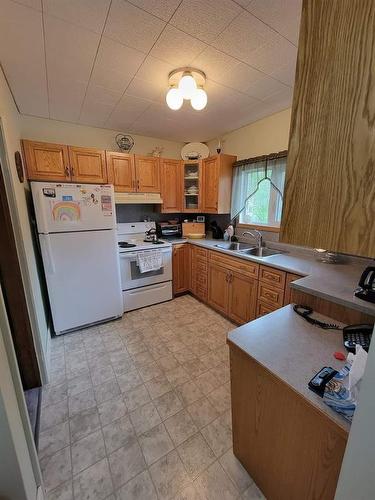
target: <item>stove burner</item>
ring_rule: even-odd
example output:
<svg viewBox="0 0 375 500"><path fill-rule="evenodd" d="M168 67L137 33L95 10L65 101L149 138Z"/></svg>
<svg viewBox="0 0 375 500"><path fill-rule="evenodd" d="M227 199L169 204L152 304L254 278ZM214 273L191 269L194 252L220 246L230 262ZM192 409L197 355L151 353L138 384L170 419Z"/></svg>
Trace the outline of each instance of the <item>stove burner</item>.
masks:
<svg viewBox="0 0 375 500"><path fill-rule="evenodd" d="M142 240L146 243L151 243L156 245L159 244L164 244L164 241L160 240L156 240L155 242L155 240L151 241L146 239Z"/></svg>
<svg viewBox="0 0 375 500"><path fill-rule="evenodd" d="M127 242L118 242L118 246L121 248L131 248L136 247L136 244L132 244Z"/></svg>

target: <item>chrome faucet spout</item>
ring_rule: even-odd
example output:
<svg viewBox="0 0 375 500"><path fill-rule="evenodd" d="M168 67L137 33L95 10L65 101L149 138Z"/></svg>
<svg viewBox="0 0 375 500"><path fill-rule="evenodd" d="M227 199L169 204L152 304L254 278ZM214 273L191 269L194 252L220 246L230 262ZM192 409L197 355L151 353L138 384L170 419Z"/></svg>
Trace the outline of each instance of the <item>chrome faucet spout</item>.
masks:
<svg viewBox="0 0 375 500"><path fill-rule="evenodd" d="M255 239L257 243L258 248L261 248L263 244L263 237L260 231L259 231L255 229L254 230L242 232L242 236L249 235Z"/></svg>

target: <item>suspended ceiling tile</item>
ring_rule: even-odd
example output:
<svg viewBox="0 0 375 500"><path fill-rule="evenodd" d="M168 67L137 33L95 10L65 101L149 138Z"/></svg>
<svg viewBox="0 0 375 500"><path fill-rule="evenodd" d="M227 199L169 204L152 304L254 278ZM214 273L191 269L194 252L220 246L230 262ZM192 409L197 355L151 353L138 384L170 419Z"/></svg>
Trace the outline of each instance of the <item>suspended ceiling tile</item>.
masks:
<svg viewBox="0 0 375 500"><path fill-rule="evenodd" d="M219 34L242 10L238 5L230 0L183 0L182 4L180 5L170 21L174 26L206 42L212 42Z"/></svg>
<svg viewBox="0 0 375 500"><path fill-rule="evenodd" d="M175 67L172 65L161 60L151 56L147 56L147 57L142 64L139 69L136 76L141 79L164 87L167 91L168 85L168 75Z"/></svg>
<svg viewBox="0 0 375 500"><path fill-rule="evenodd" d="M93 65L99 42L100 36L92 31L86 30L56 18L45 15L46 54L48 78L52 78L56 79L60 77L68 81L70 79L82 82L88 82Z"/></svg>
<svg viewBox="0 0 375 500"><path fill-rule="evenodd" d="M42 16L38 11L8 0L2 0L1 5L0 28L0 60L17 105L22 113L48 117L48 101L44 52L44 45L42 33Z"/></svg>
<svg viewBox="0 0 375 500"><path fill-rule="evenodd" d="M87 82L73 81L68 77L64 78L58 77L49 79L50 118L69 122L78 123L81 108L84 98L87 85Z"/></svg>
<svg viewBox="0 0 375 500"><path fill-rule="evenodd" d="M292 86L294 85L296 68L296 63L297 62L293 61L288 64L277 68L271 73L272 77L282 82L287 85Z"/></svg>
<svg viewBox="0 0 375 500"><path fill-rule="evenodd" d="M101 33L103 29L111 0L43 0L43 9L46 14L53 16L97 33Z"/></svg>
<svg viewBox="0 0 375 500"><path fill-rule="evenodd" d="M298 44L298 38L302 0L252 0L245 8L267 24L271 26L290 41L296 45Z"/></svg>
<svg viewBox="0 0 375 500"><path fill-rule="evenodd" d="M141 115L143 114L152 103L150 101L133 97L128 96L124 95L113 111L106 123L107 127L116 129L118 127L114 126L119 123L132 123Z"/></svg>
<svg viewBox="0 0 375 500"><path fill-rule="evenodd" d="M169 25L166 28L152 49L150 55L165 61L174 66L178 67L190 65L194 58L199 54L207 47L206 44L187 34Z"/></svg>
<svg viewBox="0 0 375 500"><path fill-rule="evenodd" d="M248 12L244 12L234 20L214 41L213 46L232 56L241 60L242 62L251 63L251 54L262 46L270 43L277 39L278 36L274 31Z"/></svg>
<svg viewBox="0 0 375 500"><path fill-rule="evenodd" d="M92 74L91 81L96 84L115 91L124 91L142 63L145 57L143 53L132 48L127 47L120 43L106 37L102 37Z"/></svg>
<svg viewBox="0 0 375 500"><path fill-rule="evenodd" d="M238 91L242 92L246 92L250 84L260 79L264 76L261 72L243 63L239 63L233 71L228 71L224 73L219 77L215 79L218 83L230 87Z"/></svg>
<svg viewBox="0 0 375 500"><path fill-rule="evenodd" d="M160 85L156 82L150 82L143 80L139 78L134 78L128 87L126 91L126 95L132 96L157 102L165 102L165 94L166 92L165 85Z"/></svg>
<svg viewBox="0 0 375 500"><path fill-rule="evenodd" d="M100 86L90 82L90 83L86 91L86 99L92 102L96 102L108 105L113 107L119 103L123 94L120 90L120 92Z"/></svg>
<svg viewBox="0 0 375 500"><path fill-rule="evenodd" d="M142 52L147 53L153 45L165 26L165 22L146 12L138 8L124 0L113 0L105 28L104 33L107 36L123 44L136 49Z"/></svg>
<svg viewBox="0 0 375 500"><path fill-rule="evenodd" d="M275 93L263 100L267 105L274 106L276 110L284 109L291 106L292 102L293 94L293 89L287 87Z"/></svg>
<svg viewBox="0 0 375 500"><path fill-rule="evenodd" d="M236 69L239 64L239 61L214 48L209 46L200 54L195 58L192 64L195 67L205 72L207 78L217 81L219 81L222 75L236 73Z"/></svg>
<svg viewBox="0 0 375 500"><path fill-rule="evenodd" d="M104 127L105 124L113 109L113 106L105 103L96 101L91 99L85 99L85 101L80 116L79 123L99 127Z"/></svg>
<svg viewBox="0 0 375 500"><path fill-rule="evenodd" d="M169 20L179 4L181 0L130 0L130 3L137 6L159 18L165 21Z"/></svg>
<svg viewBox="0 0 375 500"><path fill-rule="evenodd" d="M282 83L268 76L264 75L259 79L251 83L246 90L246 93L258 99L262 100L267 98L276 93L284 90L289 88Z"/></svg>
<svg viewBox="0 0 375 500"><path fill-rule="evenodd" d="M297 48L287 40L278 35L277 34L277 39L267 44L260 47L255 51L253 51L248 60L249 64L269 75L276 71L278 67L286 65L292 66L291 65L295 64L297 57Z"/></svg>
<svg viewBox="0 0 375 500"><path fill-rule="evenodd" d="M17 3L35 9L39 11L42 11L42 0L17 0Z"/></svg>

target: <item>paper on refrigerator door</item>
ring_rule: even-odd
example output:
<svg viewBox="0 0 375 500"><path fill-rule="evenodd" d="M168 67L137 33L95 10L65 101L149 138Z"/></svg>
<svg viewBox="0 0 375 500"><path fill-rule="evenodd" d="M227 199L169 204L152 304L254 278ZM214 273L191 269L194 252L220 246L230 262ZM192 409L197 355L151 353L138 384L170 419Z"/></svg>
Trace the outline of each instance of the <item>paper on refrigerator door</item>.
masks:
<svg viewBox="0 0 375 500"><path fill-rule="evenodd" d="M81 219L81 212L80 203L76 201L71 200L61 201L51 201L51 208L52 218L54 221L65 222L79 222Z"/></svg>

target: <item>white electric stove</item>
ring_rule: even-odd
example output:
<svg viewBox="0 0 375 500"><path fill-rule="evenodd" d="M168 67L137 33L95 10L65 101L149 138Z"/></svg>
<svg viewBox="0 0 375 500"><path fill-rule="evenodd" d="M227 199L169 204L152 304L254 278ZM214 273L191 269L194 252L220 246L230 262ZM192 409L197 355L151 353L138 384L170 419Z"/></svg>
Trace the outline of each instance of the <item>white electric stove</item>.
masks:
<svg viewBox="0 0 375 500"><path fill-rule="evenodd" d="M137 222L135 223L121 223L117 224L117 236L120 261L121 285L122 289L124 312L140 308L172 299L172 247L171 243L160 240L156 243L149 241L144 241L146 237L146 232L151 229L155 229L155 222ZM141 273L137 264L137 252L142 251L154 250L156 249L162 253L162 265L160 269L147 272Z"/></svg>

